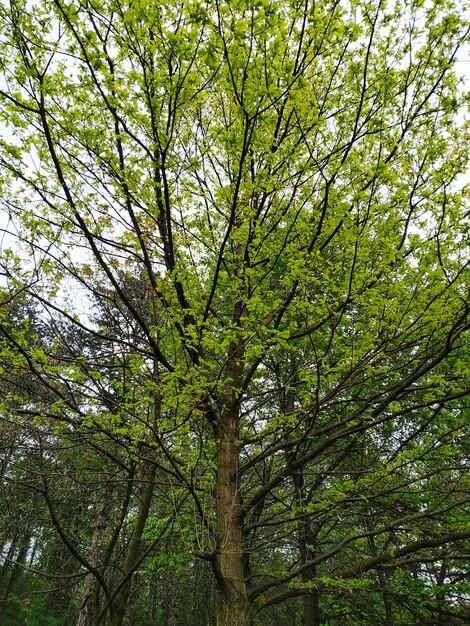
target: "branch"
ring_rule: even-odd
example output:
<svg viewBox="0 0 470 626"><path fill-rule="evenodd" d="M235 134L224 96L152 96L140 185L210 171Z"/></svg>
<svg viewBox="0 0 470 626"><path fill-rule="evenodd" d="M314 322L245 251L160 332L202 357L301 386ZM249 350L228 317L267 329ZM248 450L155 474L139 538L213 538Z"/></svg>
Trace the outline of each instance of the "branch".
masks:
<svg viewBox="0 0 470 626"><path fill-rule="evenodd" d="M458 531L444 535L412 542L394 551L389 551L372 558L366 559L355 565L336 572L332 578L335 580L343 580L355 577L368 571L378 569L384 564L393 563L394 560L413 554L425 549L439 547L448 543L470 539L470 530ZM329 586L319 579L312 579L308 585L301 585L294 588L283 587L268 595L259 601L256 608L256 613L271 605L278 604L288 599L311 593L320 589L324 589Z"/></svg>

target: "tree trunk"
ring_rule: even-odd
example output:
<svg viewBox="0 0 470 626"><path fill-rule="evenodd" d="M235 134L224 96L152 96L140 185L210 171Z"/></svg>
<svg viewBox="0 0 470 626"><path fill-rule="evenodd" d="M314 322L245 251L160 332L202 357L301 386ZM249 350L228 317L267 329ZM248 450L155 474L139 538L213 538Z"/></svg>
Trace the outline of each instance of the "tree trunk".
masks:
<svg viewBox="0 0 470 626"><path fill-rule="evenodd" d="M150 586L150 602L151 624L157 624L159 611L158 610L158 580L157 576L155 572L151 573Z"/></svg>
<svg viewBox="0 0 470 626"><path fill-rule="evenodd" d="M393 606L392 597L388 589L388 578L384 572L378 571L378 577L382 590L382 597L384 606L385 616L385 626L394 626L395 622L394 623Z"/></svg>
<svg viewBox="0 0 470 626"><path fill-rule="evenodd" d="M94 581L91 575L92 574L88 574L85 580L82 600L77 621L75 626L91 626L93 622L93 585Z"/></svg>
<svg viewBox="0 0 470 626"><path fill-rule="evenodd" d="M318 590L312 590L310 593L303 596L303 626L319 626L323 621L319 600L319 594ZM310 576L315 576L316 572L311 570L309 573L305 573L305 577L306 581L311 580Z"/></svg>
<svg viewBox="0 0 470 626"><path fill-rule="evenodd" d="M224 597L222 601L218 597L217 606L216 622L217 626L252 626L252 619L250 607L246 603L241 597L236 597L230 598Z"/></svg>
<svg viewBox="0 0 470 626"><path fill-rule="evenodd" d="M165 619L164 626L180 626L179 617L181 600L182 582L176 574L168 581L167 580L165 610Z"/></svg>
<svg viewBox="0 0 470 626"><path fill-rule="evenodd" d="M219 414L214 429L216 444L216 485L215 489L216 511L216 556L212 563L217 584L215 607L217 626L251 626L253 617L246 584L244 550L244 517L241 499L239 468L240 446L240 401L239 394L242 386L244 374L245 342L242 331L245 309L243 299L236 299L233 304L232 322L234 331L234 337L228 348L225 375L225 389L219 405ZM239 242L234 241L233 245L236 277L241 281L244 273L245 251ZM242 224L242 216L238 214L235 218L235 226Z"/></svg>
<svg viewBox="0 0 470 626"><path fill-rule="evenodd" d="M157 465L150 460L145 462L142 472L142 489L135 523L122 566L122 576L119 582L119 587L110 606L110 619L109 626L123 626L130 595L133 576L140 553L143 534L148 517L153 496ZM161 394L157 392L154 399L154 407L152 426L152 432L157 432L161 413ZM158 386L159 380L158 371L155 364L153 374L155 382ZM155 451L150 451L149 457L155 457Z"/></svg>
<svg viewBox="0 0 470 626"><path fill-rule="evenodd" d="M217 496L216 508L218 537L217 574L219 587L216 594L216 626L248 626L251 622L251 611L248 599L243 567L243 530L242 511L238 481L238 469L239 447L237 441L238 430L236 421L232 415L223 420L223 426L218 429L217 480L216 486Z"/></svg>
<svg viewBox="0 0 470 626"><path fill-rule="evenodd" d="M243 354L243 341L237 340L231 344L228 355L227 376L228 383L225 390L223 406L215 430L217 450L216 503L217 525L217 552L215 566L215 574L218 585L216 596L216 626L249 626L252 622L252 612L247 591L244 569L244 541L243 514L240 494L239 475L239 403L236 390L240 388L243 370L242 362ZM236 304L234 314L235 323L239 322L241 311L241 303Z"/></svg>
<svg viewBox="0 0 470 626"><path fill-rule="evenodd" d="M320 607L320 594L318 590L312 589L311 592L303 596L303 626L319 626L324 621ZM299 535L301 562L306 563L314 559L315 554L309 546L313 545L316 539L316 534L305 524L299 529ZM311 566L302 573L302 579L304 583L309 583L317 577L317 571L316 566Z"/></svg>
<svg viewBox="0 0 470 626"><path fill-rule="evenodd" d="M385 615L385 626L394 626L393 604L392 600L392 596L389 591L388 577L385 572L378 570L377 577L380 585ZM378 553L376 546L374 537L372 535L368 540L372 556L376 556Z"/></svg>
<svg viewBox="0 0 470 626"><path fill-rule="evenodd" d="M444 557L440 568L438 576L436 581L438 589L441 588L440 592L436 594L436 599L439 604L437 622L437 626L446 626L448 617L442 609L445 605L446 600L445 595L446 594L442 592L442 588L444 584L447 573L447 562Z"/></svg>
<svg viewBox="0 0 470 626"><path fill-rule="evenodd" d="M13 555L13 562L11 565L9 582L5 585L5 592L1 602L6 602L8 599L25 567L27 555L31 542L31 533L28 531L21 539L19 543L19 548L17 553ZM18 595L21 595L21 591L18 591Z"/></svg>
<svg viewBox="0 0 470 626"><path fill-rule="evenodd" d="M302 599L303 609L302 626L320 626L323 620L322 614L320 608L320 594L318 590L312 589L311 593L305 594ZM315 555L310 547L316 542L316 534L307 522L300 522L298 530L299 553L301 563L305 564L314 559ZM305 483L303 470L299 470L292 475L292 480L296 496L297 506L302 507L305 502ZM294 390L289 390L281 399L281 410L286 414L294 411ZM308 583L315 579L317 575L316 566L312 566L302 572L302 582ZM288 463L291 459L288 453L285 458Z"/></svg>
<svg viewBox="0 0 470 626"><path fill-rule="evenodd" d="M88 560L93 567L97 569L102 565L103 543L103 538L106 537L109 516L108 491L108 486L106 486L104 500L101 504L97 515L97 519L94 525L91 541L90 552ZM91 626L98 612L94 600L96 580L92 573L88 573L83 581L82 599L76 626Z"/></svg>
<svg viewBox="0 0 470 626"><path fill-rule="evenodd" d="M131 589L132 578L133 572L139 556L143 532L148 516L153 493L156 471L156 464L148 463L143 478L144 483L139 507L135 524L127 550L122 570L122 577L120 583L120 587L110 608L111 612L111 616L109 626L121 626L124 619Z"/></svg>
<svg viewBox="0 0 470 626"><path fill-rule="evenodd" d="M7 554L3 564L0 568L0 589L2 589L2 582L8 571L12 569L12 561L18 545L20 538L20 533L18 529L15 529L10 545L9 545ZM0 601L4 601L6 599L3 595L1 598L0 596ZM6 539L4 545L8 542Z"/></svg>

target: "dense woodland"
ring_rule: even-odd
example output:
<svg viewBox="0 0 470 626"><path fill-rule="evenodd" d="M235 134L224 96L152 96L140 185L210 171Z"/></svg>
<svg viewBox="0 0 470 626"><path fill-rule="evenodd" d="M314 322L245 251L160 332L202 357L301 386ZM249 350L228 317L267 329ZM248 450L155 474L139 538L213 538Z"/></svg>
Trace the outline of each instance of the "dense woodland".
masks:
<svg viewBox="0 0 470 626"><path fill-rule="evenodd" d="M462 76L468 58L469 6L457 1L388 0L8 0L0 6L0 215L2 222L0 280L0 624L6 626L462 626L470 623L470 287L469 204L470 97Z"/></svg>

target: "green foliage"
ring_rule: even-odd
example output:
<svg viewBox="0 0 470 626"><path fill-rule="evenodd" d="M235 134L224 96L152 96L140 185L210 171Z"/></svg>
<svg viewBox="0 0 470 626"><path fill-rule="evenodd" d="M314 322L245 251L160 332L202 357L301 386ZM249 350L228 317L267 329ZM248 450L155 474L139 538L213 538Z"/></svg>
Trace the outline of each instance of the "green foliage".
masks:
<svg viewBox="0 0 470 626"><path fill-rule="evenodd" d="M41 589L39 585L35 584L29 586L29 592L21 597L12 594L3 605L1 614L2 618L2 623L6 626L61 626L64 622L64 618L72 620L77 619L73 607L69 607L65 615L55 607L50 605L44 594L47 589ZM24 585L26 581L20 581Z"/></svg>
<svg viewBox="0 0 470 626"><path fill-rule="evenodd" d="M350 624L390 621L393 611L404 624L461 604L465 617L466 587L458 585L468 558L469 189L460 182L469 169L468 99L459 76L457 61L468 35L466 12L459 2L374 3L360 0L327 3L19 0L0 8L0 207L16 240L1 258L1 429L6 433L8 496L19 507L19 495L31 491L37 499L38 515L21 521L22 544L10 522L6 526L5 545L23 564L46 574L59 565L73 581L77 607L89 597L96 620L120 626L126 611L150 601L145 620L185 620L187 604L177 613L169 595L164 606L150 604L153 586L177 583L193 589L200 561L214 573L195 603L206 606L215 594L219 615L235 615L238 606L266 609L267 622L283 621L287 601L298 618L302 610L316 612L316 620ZM24 555L39 537L44 545L28 566ZM70 561L60 551L48 560L59 539Z"/></svg>

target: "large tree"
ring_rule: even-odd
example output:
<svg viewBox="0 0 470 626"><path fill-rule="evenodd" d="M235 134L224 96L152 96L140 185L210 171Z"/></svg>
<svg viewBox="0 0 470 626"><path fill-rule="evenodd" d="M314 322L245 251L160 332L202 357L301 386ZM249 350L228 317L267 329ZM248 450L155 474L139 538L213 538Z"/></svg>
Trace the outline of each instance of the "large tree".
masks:
<svg viewBox="0 0 470 626"><path fill-rule="evenodd" d="M281 603L303 596L303 623L313 625L338 618L336 598L343 597L342 623L357 623L367 606L363 593L379 598L373 606L390 626L408 576L422 585L421 604L432 613L438 605L464 617L446 599L446 583L456 590L468 538L468 369L468 194L461 183L470 147L464 91L455 66L469 30L460 3L337 1L327 3L255 0L200 2L13 0L1 9L2 208L11 218L7 230L18 243L2 257L6 300L27 297L35 301L51 330L46 347L30 345L27 335L2 322L4 353L31 374L49 401L47 407L6 400L4 415L27 416L76 434L92 433L125 450L134 465L141 494L118 585L107 587L102 563L93 564L64 532L62 540L102 591L93 619L121 625L129 601L132 575L145 555L144 534L167 523L164 513L158 525L150 514L156 481L167 485L182 534L188 523L187 502L193 500L192 550L214 573L217 626L248 626ZM81 340L64 342L74 327Z"/></svg>

